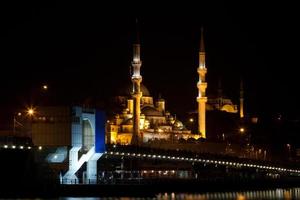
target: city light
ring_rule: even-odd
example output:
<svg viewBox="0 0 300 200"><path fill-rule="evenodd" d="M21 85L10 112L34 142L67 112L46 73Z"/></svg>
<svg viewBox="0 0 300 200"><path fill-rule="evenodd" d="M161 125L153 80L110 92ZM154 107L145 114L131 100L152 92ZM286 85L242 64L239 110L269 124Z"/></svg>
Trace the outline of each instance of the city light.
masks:
<svg viewBox="0 0 300 200"><path fill-rule="evenodd" d="M44 85L42 86L43 90L47 90L48 88L48 86L46 85Z"/></svg>
<svg viewBox="0 0 300 200"><path fill-rule="evenodd" d="M190 122L194 122L194 119L192 118L189 119Z"/></svg>
<svg viewBox="0 0 300 200"><path fill-rule="evenodd" d="M244 128L240 128L240 132L243 133L245 132L245 129Z"/></svg>
<svg viewBox="0 0 300 200"><path fill-rule="evenodd" d="M33 116L35 112L36 111L32 108L28 108L27 110L27 114L30 116Z"/></svg>

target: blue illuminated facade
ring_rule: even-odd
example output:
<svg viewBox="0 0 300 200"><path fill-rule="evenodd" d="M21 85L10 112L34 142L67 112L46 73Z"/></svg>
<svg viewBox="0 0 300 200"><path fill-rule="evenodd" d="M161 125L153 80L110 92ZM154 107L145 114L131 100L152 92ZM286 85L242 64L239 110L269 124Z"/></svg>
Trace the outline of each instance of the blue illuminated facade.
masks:
<svg viewBox="0 0 300 200"><path fill-rule="evenodd" d="M95 145L95 149L96 153L104 153L106 149L105 148L105 123L106 121L105 112L100 110L96 110L96 131L95 138L96 140Z"/></svg>
<svg viewBox="0 0 300 200"><path fill-rule="evenodd" d="M82 167L86 162L86 171L83 172L82 177L82 183L91 183L96 182L97 178L97 160L101 157L105 150L105 114L103 111L94 109L88 109L76 106L72 108L71 140L71 148L69 151L69 170L64 174L63 179L63 183L78 183L79 179L76 174Z"/></svg>

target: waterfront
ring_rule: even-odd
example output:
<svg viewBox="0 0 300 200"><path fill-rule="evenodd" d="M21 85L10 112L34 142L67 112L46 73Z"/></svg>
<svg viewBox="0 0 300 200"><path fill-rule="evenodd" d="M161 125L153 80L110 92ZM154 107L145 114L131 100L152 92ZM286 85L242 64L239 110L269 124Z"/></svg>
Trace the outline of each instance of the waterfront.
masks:
<svg viewBox="0 0 300 200"><path fill-rule="evenodd" d="M201 193L162 193L158 194L153 197L60 197L59 200L77 200L81 199L86 200L154 200L158 199L165 200L187 200L185 199L194 200L210 200L214 199L219 200L227 199L244 200L273 199L283 199L287 200L296 199L300 199L300 188L277 188L279 189L263 190L252 190L233 192L223 192Z"/></svg>

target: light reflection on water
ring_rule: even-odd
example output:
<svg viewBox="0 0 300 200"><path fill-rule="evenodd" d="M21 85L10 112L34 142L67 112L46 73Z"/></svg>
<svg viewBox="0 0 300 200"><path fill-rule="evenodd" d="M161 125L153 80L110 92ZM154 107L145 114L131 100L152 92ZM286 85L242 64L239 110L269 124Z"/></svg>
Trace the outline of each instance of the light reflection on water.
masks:
<svg viewBox="0 0 300 200"><path fill-rule="evenodd" d="M252 190L240 192L222 192L194 194L180 193L162 193L155 196L157 197L106 197L92 198L88 197L84 198L80 197L62 197L58 199L63 200L158 200L156 199L163 200L225 200L229 199L236 200L255 200L268 199L272 200L276 199L285 200L300 199L300 188L293 188L289 189L285 189L263 190Z"/></svg>

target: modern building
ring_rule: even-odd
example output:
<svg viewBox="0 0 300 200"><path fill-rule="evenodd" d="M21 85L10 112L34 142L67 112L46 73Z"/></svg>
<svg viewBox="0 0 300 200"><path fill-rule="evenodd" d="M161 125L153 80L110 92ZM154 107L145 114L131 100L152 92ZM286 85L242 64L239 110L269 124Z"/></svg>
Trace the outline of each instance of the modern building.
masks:
<svg viewBox="0 0 300 200"><path fill-rule="evenodd" d="M68 183L76 181L77 183L82 178L82 182L89 181L96 181L97 175L97 161L105 150L105 115L103 111L95 110L97 109L83 108L78 106L72 107L36 107L35 112L30 121L32 140L34 145L38 147L41 152L38 159L46 161L55 169L60 171L62 180ZM87 168L78 176L78 171L82 168L85 163Z"/></svg>

